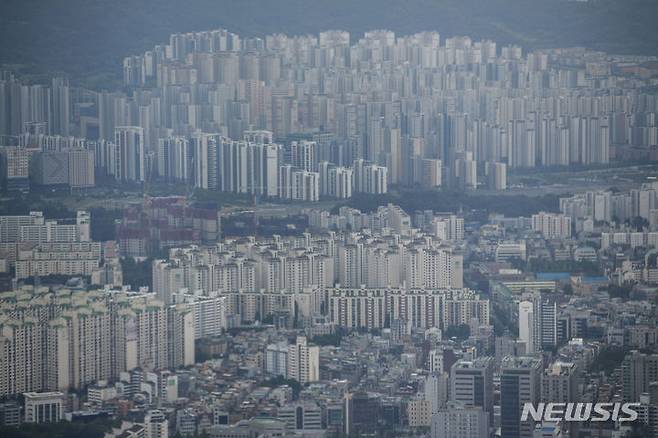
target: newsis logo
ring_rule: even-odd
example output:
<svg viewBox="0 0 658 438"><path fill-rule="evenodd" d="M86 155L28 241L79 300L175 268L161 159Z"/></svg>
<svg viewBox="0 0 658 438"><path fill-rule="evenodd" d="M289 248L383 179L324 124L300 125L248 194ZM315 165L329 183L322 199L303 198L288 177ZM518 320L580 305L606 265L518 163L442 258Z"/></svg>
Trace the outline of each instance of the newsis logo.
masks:
<svg viewBox="0 0 658 438"><path fill-rule="evenodd" d="M522 410L521 421L527 421L530 416L536 422L542 421L553 422L565 421L566 422L583 422L587 421L598 422L602 422L610 420L622 422L630 422L638 419L638 413L637 409L642 404L638 403L540 403L536 404L530 403L525 403Z"/></svg>

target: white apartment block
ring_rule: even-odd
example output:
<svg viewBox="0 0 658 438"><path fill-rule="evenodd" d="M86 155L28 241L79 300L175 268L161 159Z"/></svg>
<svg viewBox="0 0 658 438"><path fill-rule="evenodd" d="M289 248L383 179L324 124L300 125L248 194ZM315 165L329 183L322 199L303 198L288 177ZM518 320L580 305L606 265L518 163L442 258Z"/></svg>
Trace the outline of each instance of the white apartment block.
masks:
<svg viewBox="0 0 658 438"><path fill-rule="evenodd" d="M319 380L319 347L309 345L305 336L298 336L295 344L288 345L288 359L287 370L288 378L294 379L303 384Z"/></svg>
<svg viewBox="0 0 658 438"><path fill-rule="evenodd" d="M435 236L442 240L447 241L461 242L464 238L464 220L462 216L452 215L440 215L434 219L432 223Z"/></svg>
<svg viewBox="0 0 658 438"><path fill-rule="evenodd" d="M0 295L0 341L4 347L0 351L0 395L10 395L33 391L79 389L100 380L114 380L123 371L139 368L146 370L173 368L194 363L194 322L192 312L183 305L168 308L152 295L131 294L121 291L73 291L63 288L52 291L27 287Z"/></svg>
<svg viewBox="0 0 658 438"><path fill-rule="evenodd" d="M144 421L144 425L145 431L144 438L169 438L169 423L164 412L157 410L152 410L147 412Z"/></svg>
<svg viewBox="0 0 658 438"><path fill-rule="evenodd" d="M26 423L56 423L63 419L64 413L64 394L60 392L45 392L41 393L33 392L28 392L23 394L24 400L24 414Z"/></svg>
<svg viewBox="0 0 658 438"><path fill-rule="evenodd" d="M168 355L167 362L169 368L194 365L195 361L195 314L192 305L185 303L170 305L167 309L166 325L168 346L166 350Z"/></svg>
<svg viewBox="0 0 658 438"><path fill-rule="evenodd" d="M498 262L514 259L526 260L527 253L526 250L526 244L524 240L520 242L500 242L497 246L495 252L495 260Z"/></svg>
<svg viewBox="0 0 658 438"><path fill-rule="evenodd" d="M22 215L0 216L0 242L7 243L20 241L21 229L24 226L41 226L45 225L45 219L42 212L35 211L28 214L30 215Z"/></svg>
<svg viewBox="0 0 658 438"><path fill-rule="evenodd" d="M194 317L195 339L201 339L220 335L228 328L227 311L227 306L228 296L220 296L210 297L201 295L183 294L176 294L174 297L174 303L186 303L191 307Z"/></svg>
<svg viewBox="0 0 658 438"><path fill-rule="evenodd" d="M378 195L381 194L386 194L388 191L388 170L385 166L369 165L363 167L363 193Z"/></svg>
<svg viewBox="0 0 658 438"><path fill-rule="evenodd" d="M159 299L166 303L171 303L173 299L173 295L179 293L184 287L184 276L183 269L177 266L176 262L170 262L163 260L154 260L152 266L153 291L154 291Z"/></svg>
<svg viewBox="0 0 658 438"><path fill-rule="evenodd" d="M145 132L142 127L132 126L115 127L115 141L113 147L114 154L109 159L109 174L122 181L144 182L146 177L146 164L145 160L146 154L146 144L148 140L145 137Z"/></svg>
<svg viewBox="0 0 658 438"><path fill-rule="evenodd" d="M27 243L19 244L16 263L16 278L21 279L36 276L61 275L67 275L71 276L78 275L90 276L100 266L101 254L101 242L76 242L74 243L51 243L33 244Z"/></svg>
<svg viewBox="0 0 658 438"><path fill-rule="evenodd" d="M649 247L658 248L658 232L616 232L612 233L608 232L603 232L601 235L601 249L606 249L613 245L628 245L632 248L641 247Z"/></svg>
<svg viewBox="0 0 658 438"><path fill-rule="evenodd" d="M45 219L42 212L34 211L28 215L4 216L0 216L0 242L5 243L23 242L40 243L86 242L90 241L90 214L85 211L78 211L76 216L75 223L62 223L62 221L50 220Z"/></svg>
<svg viewBox="0 0 658 438"><path fill-rule="evenodd" d="M366 328L371 329L381 329L394 320L404 321L412 327L425 329L435 327L443 329L453 326L470 323L472 318L476 318L482 326L489 323L489 301L481 299L472 291L465 289L413 289L391 288L376 289L356 288L336 288L317 291L326 299L328 312L332 322L338 326L350 329Z"/></svg>
<svg viewBox="0 0 658 438"><path fill-rule="evenodd" d="M351 197L354 189L354 177L352 168L338 167L332 167L327 171L326 184L326 195L341 199L346 199Z"/></svg>
<svg viewBox="0 0 658 438"><path fill-rule="evenodd" d="M561 214L554 214L541 212L532 216L532 230L540 232L546 239L566 239L571 237L571 218Z"/></svg>
<svg viewBox="0 0 658 438"><path fill-rule="evenodd" d="M320 188L320 174L317 172L310 172L306 170L296 168L290 165L280 166L278 184L279 192L279 198L301 201L315 202L319 200Z"/></svg>
<svg viewBox="0 0 658 438"><path fill-rule="evenodd" d="M291 312L296 306L304 318L309 318L320 310L311 291L334 288L380 290L461 290L463 286L463 256L449 244L411 228L409 216L400 209L390 206L381 208L375 220L382 229L381 235L364 232L352 233L305 234L299 237L240 240L228 239L215 246L191 246L171 249L169 260L155 260L153 268L153 288L158 297L167 303L174 294L182 293L207 297L226 296L226 315L234 316L243 322L254 321L257 316L264 317L278 311ZM468 324L466 316L472 310L457 301L446 304L451 320L462 320ZM379 325L384 323L371 316L371 323Z"/></svg>

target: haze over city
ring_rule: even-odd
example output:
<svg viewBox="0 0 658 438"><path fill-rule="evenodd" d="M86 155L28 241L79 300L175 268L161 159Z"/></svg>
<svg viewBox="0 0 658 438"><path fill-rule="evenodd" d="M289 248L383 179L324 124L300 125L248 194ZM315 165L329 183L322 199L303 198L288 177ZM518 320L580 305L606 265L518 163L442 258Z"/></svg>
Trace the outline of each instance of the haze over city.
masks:
<svg viewBox="0 0 658 438"><path fill-rule="evenodd" d="M83 1L0 1L0 437L185 438L350 438L354 437L503 438L658 438L658 6L649 0L407 0Z"/></svg>

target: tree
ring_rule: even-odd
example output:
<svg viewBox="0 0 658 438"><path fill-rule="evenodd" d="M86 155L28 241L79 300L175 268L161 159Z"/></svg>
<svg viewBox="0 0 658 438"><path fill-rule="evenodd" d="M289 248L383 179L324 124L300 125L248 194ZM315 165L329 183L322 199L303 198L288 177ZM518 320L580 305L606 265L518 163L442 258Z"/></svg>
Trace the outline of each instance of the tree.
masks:
<svg viewBox="0 0 658 438"><path fill-rule="evenodd" d="M18 427L0 427L0 436L4 438L102 438L106 432L110 431L113 426L118 426L117 422L106 418L92 420L88 422L72 422L62 421L58 423L41 424L25 423Z"/></svg>
<svg viewBox="0 0 658 438"><path fill-rule="evenodd" d="M320 335L314 336L311 340L311 342L317 345L322 346L327 346L329 345L337 347L340 346L343 337L343 333L338 331L332 334Z"/></svg>
<svg viewBox="0 0 658 438"><path fill-rule="evenodd" d="M608 293L611 298L620 298L627 301L633 288L633 286L629 285L622 286L614 285L608 285L607 289Z"/></svg>
<svg viewBox="0 0 658 438"><path fill-rule="evenodd" d="M596 361L594 361L590 369L591 372L603 372L607 375L611 375L614 370L620 366L626 355L627 350L620 347L613 346L609 346L602 349L598 356Z"/></svg>
<svg viewBox="0 0 658 438"><path fill-rule="evenodd" d="M468 324L461 324L463 325L451 326L447 328L445 334L447 338L456 338L459 340L463 340L467 339L470 335L470 328Z"/></svg>
<svg viewBox="0 0 658 438"><path fill-rule="evenodd" d="M123 274L124 284L129 284L134 289L144 286L152 287L152 265L153 259L149 258L145 260L137 262L131 257L126 257L121 259L121 263Z"/></svg>
<svg viewBox="0 0 658 438"><path fill-rule="evenodd" d="M571 284L567 284L563 287L563 291L565 295L573 295L573 288Z"/></svg>
<svg viewBox="0 0 658 438"><path fill-rule="evenodd" d="M525 269L526 265L526 264L521 258L515 257L509 260L509 261L512 267L521 271Z"/></svg>
<svg viewBox="0 0 658 438"><path fill-rule="evenodd" d="M92 240L99 241L110 241L116 239L116 225L115 221L121 218L122 212L119 210L111 210L103 208L93 208L90 210L91 218L91 234Z"/></svg>
<svg viewBox="0 0 658 438"><path fill-rule="evenodd" d="M635 216L630 222L630 225L638 231L642 231L644 228L649 226L649 221L644 218L639 216Z"/></svg>
<svg viewBox="0 0 658 438"><path fill-rule="evenodd" d="M297 399L301 390L302 386L297 380L291 379L287 379L282 376L279 376L266 380L261 383L262 386L274 388L286 385L291 387L293 392L293 398Z"/></svg>

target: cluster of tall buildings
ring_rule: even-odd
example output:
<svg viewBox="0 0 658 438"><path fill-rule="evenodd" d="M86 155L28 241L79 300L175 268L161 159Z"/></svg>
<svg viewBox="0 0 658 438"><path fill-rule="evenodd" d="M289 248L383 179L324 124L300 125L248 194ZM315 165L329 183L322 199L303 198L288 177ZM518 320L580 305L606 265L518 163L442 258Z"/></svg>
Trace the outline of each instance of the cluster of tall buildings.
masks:
<svg viewBox="0 0 658 438"><path fill-rule="evenodd" d="M27 215L12 215L0 216L0 242L9 244L20 242L43 243L88 242L91 240L90 231L91 221L90 214L86 211L79 210L76 214L76 219L64 220L46 219L41 211L32 211Z"/></svg>
<svg viewBox="0 0 658 438"><path fill-rule="evenodd" d="M246 290L272 293L281 291L298 292L308 287L333 287L336 283L348 288L400 286L404 284L411 288L439 289L444 288L461 288L463 284L463 257L460 251L448 241L415 230L408 235L401 235L394 232L373 234L357 232L314 234L306 233L302 236L287 238L276 236L272 239L227 239L213 246L192 246L170 249L168 260L159 260L154 263L154 275L170 275L174 272L180 273L180 283L169 289L155 292L162 293L165 300L180 287L211 292Z"/></svg>
<svg viewBox="0 0 658 438"><path fill-rule="evenodd" d="M343 206L336 212L307 208L308 231L290 234L223 238L220 211L191 204L189 196L150 198L126 204L112 243L92 240L89 213L81 210L71 219L48 220L41 212L0 217L0 272L6 292L0 292L0 397L23 394L25 422L53 422L101 410L138 421L115 428L107 436L165 437L174 430L185 437L207 433L216 438L260 436L396 436L540 438L623 436L623 425L522 420L525 403L638 402L639 419L653 436L658 433L658 332L654 305L658 280L658 182L631 186L620 180L623 190L599 189L562 197L555 212L540 211L527 218L496 216L466 224L461 213L409 212L389 203L369 212ZM5 189L94 187L96 176L112 179L124 188L145 188L161 181L189 194L196 189L298 201L384 194L392 187L506 190L508 169L604 164L612 160L656 158L658 97L643 90L654 82L628 69L648 58L612 56L577 48L524 52L518 47L460 37L443 40L435 31L400 37L387 30L370 31L356 41L343 30L293 37L242 38L224 30L171 35L168 43L123 61L124 92L95 92L74 88L58 77L48 85L28 85L9 73L0 73L0 168ZM152 282L137 292L124 285L120 256L143 259L158 255L147 264ZM90 278L95 290L80 280L42 288L41 279L53 275ZM592 371L619 348L625 351L615 371ZM15 402L0 403L0 425L21 416ZM69 391L85 390L84 413L71 412ZM197 350L213 363L196 364Z"/></svg>
<svg viewBox="0 0 658 438"><path fill-rule="evenodd" d="M67 80L60 77L52 79L51 84L25 84L18 80L12 73L4 71L0 74L0 99L3 103L0 107L0 135L19 135L25 132L33 131L39 131L44 134L53 135L70 136L73 132L73 102L72 89Z"/></svg>
<svg viewBox="0 0 658 438"><path fill-rule="evenodd" d="M534 52L525 56L519 47L499 47L492 41L473 42L470 38L450 38L442 42L438 33L428 32L399 38L391 31L371 31L351 45L349 33L338 31L321 32L319 37L272 35L262 39L242 39L237 35L221 30L172 35L168 44L124 61L124 83L137 89L179 90L186 93L207 87L208 98L190 105L195 115L171 122L171 129L204 129L208 126L221 127L233 138L250 126L272 130L278 139L299 132L332 132L345 143L333 153L351 158L365 158L390 168L392 182L413 182L424 160L437 160L455 176L460 174L458 159L470 167L470 160L479 164L505 162L512 168L577 163L604 163L608 161L611 142L628 143L632 122L626 114L629 102L638 97L626 89L620 99L598 95L595 90L626 87L612 72L614 63L603 55L578 50ZM648 122L644 131L655 137L655 126ZM205 106L213 107L213 113L202 114ZM568 69L559 64L564 59L571 63ZM575 91L581 87L588 91L584 95Z"/></svg>
<svg viewBox="0 0 658 438"><path fill-rule="evenodd" d="M62 275L73 276L77 275L90 276L99 269L103 257L102 244L91 240L91 219L88 211L78 211L75 218L54 220L45 218L42 212L34 211L27 215L0 216L0 272L7 273L13 269L17 280L33 277L44 277L50 275Z"/></svg>
<svg viewBox="0 0 658 438"><path fill-rule="evenodd" d="M87 142L82 139L71 136L49 135L41 133L43 127L36 126L37 131L28 131L13 139L3 142L3 146L0 150L0 173L4 188L9 191L28 191L32 188L46 188L50 189L65 188L76 190L80 190L94 187L96 183L95 152L89 149Z"/></svg>
<svg viewBox="0 0 658 438"><path fill-rule="evenodd" d="M39 142L47 160L38 161L36 174L40 184L61 183L67 161L71 188L93 185L92 155L97 168L121 181L142 181L152 175L204 188L309 200L319 193L346 198L348 170L358 160L367 160L373 174L358 181L358 170L353 167L354 191L385 193L385 184L409 186L506 189L507 168L608 163L612 157L633 159L658 141L656 96L639 91L647 79L626 74L629 63L642 63L642 58L612 56L583 49L555 49L524 54L518 46L498 47L495 42L459 37L442 40L437 32L427 32L401 37L390 31L370 31L353 44L347 31L327 31L315 36L270 35L264 38L243 38L223 30L170 35L169 43L124 60L124 81L131 93L78 91L58 77L48 85L27 85L8 72L0 76L0 135L16 138L31 132L30 146ZM26 143L10 140L5 143L18 148L4 150L8 169L19 168L24 161ZM292 164L298 175L280 174L281 165ZM303 174L321 172L319 162L332 169L331 175ZM307 188L327 179L335 182L323 188ZM44 144L73 143L68 149L52 148ZM290 188L297 179L302 187L295 191ZM47 158L52 157L63 164L57 166Z"/></svg>
<svg viewBox="0 0 658 438"><path fill-rule="evenodd" d="M264 239L227 239L213 246L191 246L169 249L169 258L153 261L153 290L163 302L173 302L181 291L208 297L222 297L227 318L226 325L231 326L253 322L272 315L286 315L290 324L294 315L298 322L309 321L316 315L326 315L333 323L346 328L383 328L395 320L401 320L410 327L430 327L434 324L444 327L469 323L471 317L489 320L488 301L463 288L463 255L449 242L416 230L408 235L349 233L305 234L299 237Z"/></svg>
<svg viewBox="0 0 658 438"><path fill-rule="evenodd" d="M172 368L194 364L194 329L193 312L185 305L168 306L149 295L109 290L89 291L24 287L24 288L0 294L0 344L0 394L5 395L36 391L80 389L98 381L118 379L120 373L137 368L148 370Z"/></svg>
<svg viewBox="0 0 658 438"><path fill-rule="evenodd" d="M395 233L406 236L411 235L414 226L427 234L435 237L439 240L454 244L462 242L464 238L464 218L460 215L449 213L436 213L430 210L418 212L413 218L398 206L393 204L378 207L375 211L367 213L355 208L340 206L336 215L325 210L311 209L303 210L308 218L310 228L318 230L358 231L369 230L381 234Z"/></svg>
<svg viewBox="0 0 658 438"><path fill-rule="evenodd" d="M476 326L489 324L490 311L489 300L482 298L476 293L467 289L414 289L394 288L370 289L362 288L333 288L320 292L325 296L319 300L320 308L326 307L331 322L338 327L353 330L363 329L372 330L395 327L402 333L410 333L412 329L429 329L435 327L445 330L451 327L467 325L474 323Z"/></svg>
<svg viewBox="0 0 658 438"><path fill-rule="evenodd" d="M247 194L265 197L276 197L299 201L318 201L320 195L348 199L354 193L385 194L388 189L388 168L362 159L356 160L348 166L337 166L321 157L318 142L307 140L293 141L285 145L273 142L272 132L262 130L244 131L242 140L234 140L219 134L209 134L197 131L190 136L170 136L159 139L156 147L151 148L145 143L144 128L137 126L120 126L115 128L114 139L91 141L84 138L26 134L19 136L19 145L1 148L6 188L10 191L27 190L31 187L67 187L79 189L94 186L96 173L123 183L144 184L153 180L184 185L188 190L201 189ZM441 186L439 168L438 177L432 187Z"/></svg>
<svg viewBox="0 0 658 438"><path fill-rule="evenodd" d="M285 342L268 345L265 350L264 367L266 373L275 376L281 376L289 379L293 379L303 384L320 380L319 367L319 346L310 345L306 337L298 336L294 343L289 345Z"/></svg>
<svg viewBox="0 0 658 438"><path fill-rule="evenodd" d="M533 231L538 231L547 239L567 239L571 237L572 229L571 217L560 214L555 214L543 212L531 216Z"/></svg>
<svg viewBox="0 0 658 438"><path fill-rule="evenodd" d="M658 224L657 192L658 188L658 183L650 182L624 192L614 192L610 190L588 191L568 197L560 198L560 209L563 214L570 217L580 230L585 226L593 227L595 222L604 222L621 224L639 217L648 223L652 227ZM585 224L587 219L593 222Z"/></svg>

